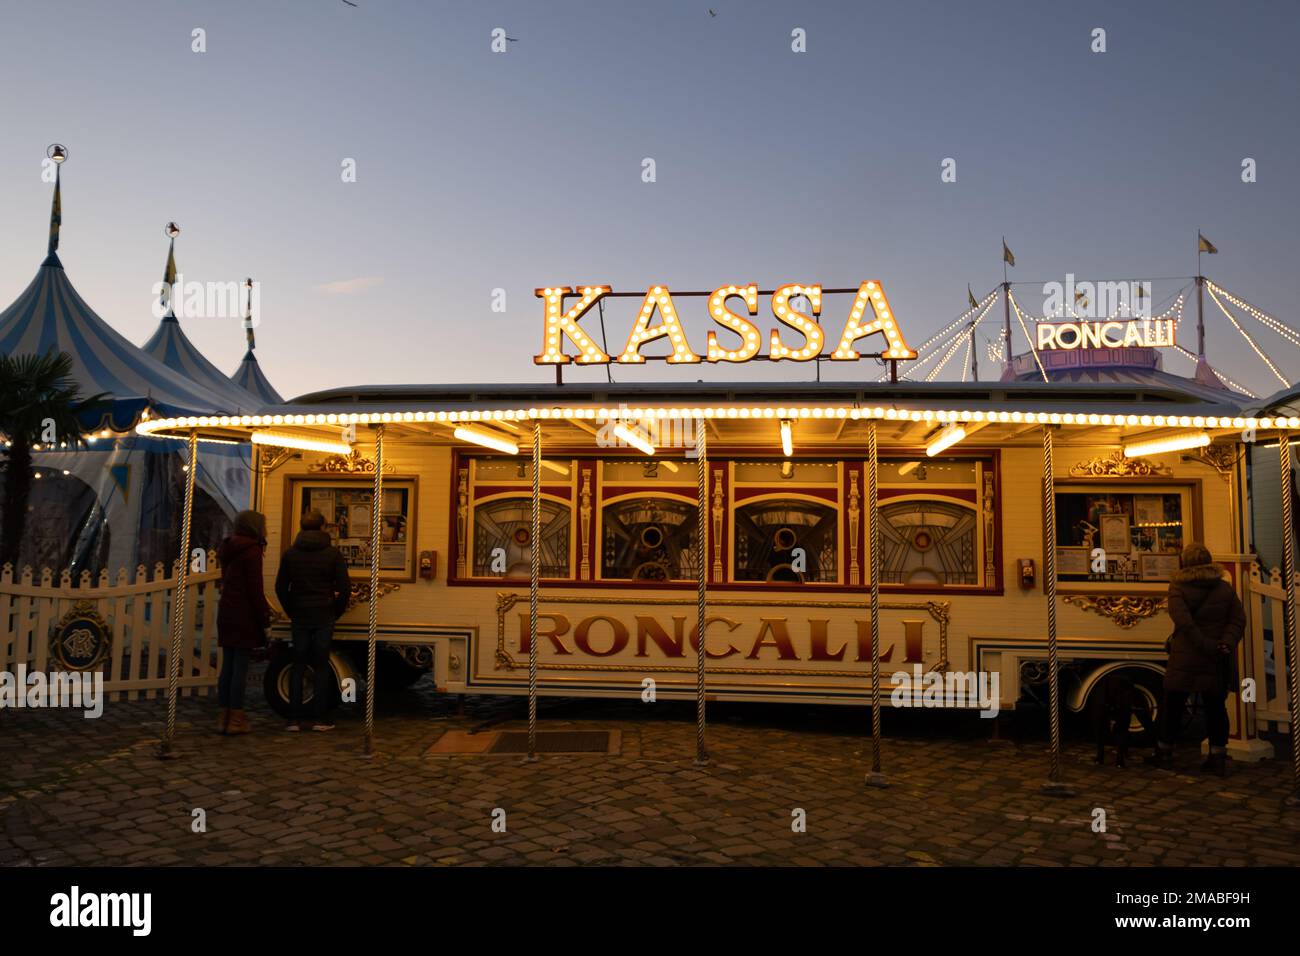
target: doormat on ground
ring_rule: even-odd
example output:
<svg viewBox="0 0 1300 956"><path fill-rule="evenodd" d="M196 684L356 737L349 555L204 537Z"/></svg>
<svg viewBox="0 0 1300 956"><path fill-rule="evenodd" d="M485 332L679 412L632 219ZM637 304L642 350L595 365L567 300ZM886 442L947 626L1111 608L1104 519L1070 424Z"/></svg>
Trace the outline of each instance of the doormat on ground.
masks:
<svg viewBox="0 0 1300 956"><path fill-rule="evenodd" d="M528 731L496 731L473 734L464 731L452 730L447 732L425 751L426 755L522 755L528 752ZM621 752L621 732L617 730L585 731L552 731L537 731L536 751L540 754L589 754L616 755Z"/></svg>

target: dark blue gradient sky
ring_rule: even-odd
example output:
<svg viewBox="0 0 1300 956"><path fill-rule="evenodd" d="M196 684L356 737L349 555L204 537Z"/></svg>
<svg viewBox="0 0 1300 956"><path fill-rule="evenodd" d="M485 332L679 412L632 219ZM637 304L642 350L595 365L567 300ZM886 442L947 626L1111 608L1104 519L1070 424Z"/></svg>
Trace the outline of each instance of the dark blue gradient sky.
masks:
<svg viewBox="0 0 1300 956"><path fill-rule="evenodd" d="M1284 320L1296 322L1300 4L1288 2L664 2L438 3L326 0L84 3L4 1L0 12L0 181L5 211L0 239L0 300L16 297L43 258L50 189L38 177L47 143L67 143L62 258L83 297L131 340L142 343L154 328L149 289L162 273L169 218L183 226L177 260L187 279L262 281L258 358L284 395L355 382L549 381L551 371L534 367L543 314L533 287L563 282L704 289L728 282L852 284L881 278L914 345L965 308L967 282L979 297L1001 280L1000 237L1005 234L1019 261L1011 278L1041 282L1075 276L1154 279L1158 302L1194 273L1198 226L1220 247L1206 274ZM1278 386L1209 303L1211 360L1260 393ZM684 377L811 377L811 367L673 368L616 369L620 381ZM190 321L188 333L217 364L231 371L243 352L239 321ZM1258 336L1290 380L1300 375L1300 354L1270 332ZM699 352L707 325L699 299L679 301ZM628 306L610 311L610 346L620 349L631 317ZM874 365L824 368L827 378L876 377ZM488 49L496 26L519 38L503 56ZM838 330L847 304L829 303L823 324ZM1258 183L1241 183L1242 157L1258 161ZM207 29L208 53L190 52L192 28ZM790 52L792 28L807 30L808 53ZM340 182L344 157L358 160L358 183ZM1090 52L1092 28L1106 29L1108 53ZM944 157L957 159L957 183L939 182ZM1041 287L1018 287L1023 304L1042 306ZM508 312L490 311L493 288L507 289ZM658 182L641 182L642 158L656 159ZM603 370L584 369L570 380L603 379ZM1165 367L1184 374L1188 363L1170 356ZM354 280L355 292L321 288Z"/></svg>

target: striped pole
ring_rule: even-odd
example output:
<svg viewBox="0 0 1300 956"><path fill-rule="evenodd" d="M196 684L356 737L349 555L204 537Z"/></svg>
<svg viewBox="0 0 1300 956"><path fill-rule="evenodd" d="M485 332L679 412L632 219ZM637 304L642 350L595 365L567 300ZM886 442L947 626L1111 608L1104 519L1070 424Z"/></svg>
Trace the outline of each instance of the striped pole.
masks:
<svg viewBox="0 0 1300 956"><path fill-rule="evenodd" d="M188 461L186 473L180 548L180 555L172 601L172 638L168 664L168 705L165 734L158 750L158 757L165 759L174 758L173 745L176 721L178 684L190 561L190 537L194 490L197 467L197 433L191 429L188 438Z"/></svg>
<svg viewBox="0 0 1300 956"><path fill-rule="evenodd" d="M879 623L880 601L880 531L878 509L878 450L877 427L875 420L869 420L868 425L868 443L869 447L867 492L869 553L870 619L872 655L871 660L872 754L872 767L865 780L869 786L884 787L888 785L881 768L881 748L882 727L880 681L880 627Z"/></svg>
<svg viewBox="0 0 1300 956"><path fill-rule="evenodd" d="M379 558L382 497L383 449L384 425L379 423L376 427L375 444L375 472L371 513L370 589L368 611L367 682L365 712L365 756L374 755L374 711L377 639L377 609L379 598Z"/></svg>
<svg viewBox="0 0 1300 956"><path fill-rule="evenodd" d="M526 762L538 761L536 750L537 722L538 632L540 559L540 482L541 460L541 425L539 420L534 420L532 442L532 478L530 524L529 637L528 678L528 750Z"/></svg>
<svg viewBox="0 0 1300 956"><path fill-rule="evenodd" d="M697 716L696 740L697 748L695 763L699 767L708 763L705 738L706 716L705 684L706 662L707 578L708 475L707 446L707 424L703 418L696 418L697 483L698 495L696 546L697 584L697 631L698 637L696 678Z"/></svg>
<svg viewBox="0 0 1300 956"><path fill-rule="evenodd" d="M1297 636L1295 598L1295 560L1293 534L1292 478L1290 441L1288 433L1282 431L1279 441L1280 489L1282 512L1282 576L1287 595L1283 605L1287 672L1289 679L1289 703L1293 766L1293 790L1286 802L1293 806L1300 805L1300 728L1300 660L1297 656Z"/></svg>
<svg viewBox="0 0 1300 956"><path fill-rule="evenodd" d="M1061 761L1059 670L1057 635L1057 556L1053 449L1053 425L1043 425L1043 499L1046 547L1045 552L1044 582L1047 607L1048 668L1051 748L1050 753L1050 776L1042 789L1049 794L1067 796L1073 793L1062 780Z"/></svg>

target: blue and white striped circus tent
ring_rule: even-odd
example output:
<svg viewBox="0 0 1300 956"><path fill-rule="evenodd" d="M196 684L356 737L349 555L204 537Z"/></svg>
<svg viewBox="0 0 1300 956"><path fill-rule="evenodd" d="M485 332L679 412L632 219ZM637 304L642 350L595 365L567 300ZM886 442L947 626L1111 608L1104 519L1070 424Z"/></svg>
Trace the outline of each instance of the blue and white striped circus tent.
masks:
<svg viewBox="0 0 1300 956"><path fill-rule="evenodd" d="M228 382L220 393L181 370L169 366L127 340L95 312L76 291L57 253L61 220L61 183L56 179L47 256L26 289L0 315L0 355L42 354L52 350L68 353L82 396L105 393L105 402L81 422L90 442L82 447L41 448L34 457L35 477L20 562L42 568L116 572L161 561L168 566L176 557L187 450L181 442L137 437L133 429L143 416L256 412L263 402ZM241 460L232 465L202 446L196 475L195 546L214 547L228 530L230 517L249 504L250 466Z"/></svg>
<svg viewBox="0 0 1300 956"><path fill-rule="evenodd" d="M173 307L169 305L155 332L142 347L145 352L187 380L208 390L219 399L225 409L259 408L270 403L246 390L222 372L200 352L183 330ZM167 228L171 238L163 280L169 289L174 289L178 280L175 259L175 236L180 231L172 222ZM176 297L174 293L167 298L173 304Z"/></svg>
<svg viewBox="0 0 1300 956"><path fill-rule="evenodd" d="M175 254L175 239L181 230L173 222L166 227L170 239L163 280L170 292L165 313L153 335L142 346L143 351L173 371L216 395L223 409L235 411L260 408L271 403L241 387L206 358L186 334L175 312L174 305L179 295ZM215 445L201 449L199 477L208 485L220 491L219 501L239 503L241 509L249 501L253 455L247 445ZM154 509L150 513L161 516L162 510Z"/></svg>
<svg viewBox="0 0 1300 956"><path fill-rule="evenodd" d="M173 414L201 414L221 409L229 403L205 385L171 369L134 345L95 313L73 287L57 254L51 251L28 286L0 316L0 354L42 354L51 350L65 352L72 357L74 376L85 394L107 393L108 399L98 420L82 422L89 429L108 428L118 432L132 429L146 408ZM254 410L260 402L240 389L242 409Z"/></svg>
<svg viewBox="0 0 1300 956"><path fill-rule="evenodd" d="M264 374L254 354L254 347L250 344L239 367L231 377L232 381L247 391L255 395L267 405L279 405L284 403L283 399Z"/></svg>

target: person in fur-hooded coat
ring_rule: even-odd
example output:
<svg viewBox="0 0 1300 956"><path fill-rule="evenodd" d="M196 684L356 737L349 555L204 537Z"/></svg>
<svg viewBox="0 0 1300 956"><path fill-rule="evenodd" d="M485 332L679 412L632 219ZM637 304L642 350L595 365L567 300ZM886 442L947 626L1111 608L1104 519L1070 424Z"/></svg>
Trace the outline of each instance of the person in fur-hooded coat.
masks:
<svg viewBox="0 0 1300 956"><path fill-rule="evenodd" d="M1154 763L1168 763L1178 731L1178 722L1192 693L1200 693L1204 704L1210 755L1203 769L1224 773L1228 725L1225 697L1237 686L1236 648L1245 633L1245 611L1234 589L1203 544L1193 543L1181 552L1179 570L1172 576L1168 594L1168 612L1175 627L1167 643L1169 656L1165 675L1159 746Z"/></svg>

